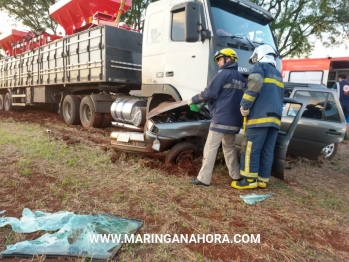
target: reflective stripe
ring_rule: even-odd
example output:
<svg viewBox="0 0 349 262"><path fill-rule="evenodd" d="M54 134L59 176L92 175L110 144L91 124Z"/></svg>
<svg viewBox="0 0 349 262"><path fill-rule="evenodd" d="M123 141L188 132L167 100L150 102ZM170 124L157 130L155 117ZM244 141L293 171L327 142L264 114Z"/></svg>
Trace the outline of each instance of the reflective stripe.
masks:
<svg viewBox="0 0 349 262"><path fill-rule="evenodd" d="M244 165L244 170L240 170L241 175L248 177L255 178L258 176L258 173L252 172L250 172L250 162L252 147L252 142L250 141L248 141L246 147L245 157L244 161L245 167Z"/></svg>
<svg viewBox="0 0 349 262"><path fill-rule="evenodd" d="M248 100L246 101L254 102L254 101L256 98L247 94L246 92L243 96L243 99Z"/></svg>
<svg viewBox="0 0 349 262"><path fill-rule="evenodd" d="M230 130L239 131L241 128L240 127L230 126L218 124L211 123L210 125L210 129L212 126L212 128L216 128L226 130Z"/></svg>
<svg viewBox="0 0 349 262"><path fill-rule="evenodd" d="M244 89L244 87L238 84L234 84L231 83L224 85L223 89L224 88L233 88L240 89Z"/></svg>
<svg viewBox="0 0 349 262"><path fill-rule="evenodd" d="M250 158L252 146L252 142L250 141L249 140L246 146L245 161L245 167L244 169L246 173L249 173L250 169Z"/></svg>
<svg viewBox="0 0 349 262"><path fill-rule="evenodd" d="M281 88L284 88L284 83L281 82L276 80L276 79L269 78L265 78L264 81L264 83L271 83L275 84Z"/></svg>
<svg viewBox="0 0 349 262"><path fill-rule="evenodd" d="M248 173L242 170L240 170L240 174L243 176L250 178L257 178L258 174L259 173L249 172Z"/></svg>
<svg viewBox="0 0 349 262"><path fill-rule="evenodd" d="M258 176L258 180L261 181L265 182L269 182L269 178L265 178Z"/></svg>
<svg viewBox="0 0 349 262"><path fill-rule="evenodd" d="M280 126L281 125L281 121L278 119L274 117L265 117L267 118L263 118L253 119L247 120L247 125L259 124L268 123L274 123Z"/></svg>

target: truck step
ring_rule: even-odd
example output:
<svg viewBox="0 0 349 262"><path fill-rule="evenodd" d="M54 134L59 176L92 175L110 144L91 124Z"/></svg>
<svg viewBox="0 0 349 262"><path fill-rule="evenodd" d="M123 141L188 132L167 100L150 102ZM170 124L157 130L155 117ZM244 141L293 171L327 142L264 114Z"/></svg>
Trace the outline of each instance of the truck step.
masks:
<svg viewBox="0 0 349 262"><path fill-rule="evenodd" d="M13 106L26 106L26 104L24 103L12 103Z"/></svg>
<svg viewBox="0 0 349 262"><path fill-rule="evenodd" d="M25 98L26 96L26 94L12 94L12 96L10 97L15 98Z"/></svg>

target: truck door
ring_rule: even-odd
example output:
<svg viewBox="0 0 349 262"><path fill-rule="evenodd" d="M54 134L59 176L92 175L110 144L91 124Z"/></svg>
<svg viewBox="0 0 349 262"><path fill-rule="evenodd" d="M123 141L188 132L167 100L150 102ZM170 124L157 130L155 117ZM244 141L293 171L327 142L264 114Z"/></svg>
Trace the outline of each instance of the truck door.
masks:
<svg viewBox="0 0 349 262"><path fill-rule="evenodd" d="M297 99L303 99L308 101L305 111L303 112L300 120L292 138L288 150L288 154L293 154L298 156L316 160L323 148L330 144L340 142L344 136L345 130L345 122L343 114L339 105L339 101L335 97L333 92L328 90L314 90L294 89L290 97ZM297 112L293 107L285 107L283 112L281 130L287 130Z"/></svg>
<svg viewBox="0 0 349 262"><path fill-rule="evenodd" d="M185 8L176 9L174 6L171 11L170 29L167 47L165 57L165 82L174 86L178 91L184 100L190 99L194 95L203 90L207 85L207 81L209 58L209 40L201 41L200 39L196 42L185 42L185 30L184 26L185 22Z"/></svg>

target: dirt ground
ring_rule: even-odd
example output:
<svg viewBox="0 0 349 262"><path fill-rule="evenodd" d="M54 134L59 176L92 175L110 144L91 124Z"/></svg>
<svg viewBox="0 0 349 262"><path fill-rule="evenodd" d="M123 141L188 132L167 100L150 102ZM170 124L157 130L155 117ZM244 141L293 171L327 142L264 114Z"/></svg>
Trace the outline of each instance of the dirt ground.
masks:
<svg viewBox="0 0 349 262"><path fill-rule="evenodd" d="M225 207L214 212L207 214L194 206L202 207L202 199L194 203L174 195L166 202L174 201L179 203L180 208L178 212L182 218L192 222L200 217L211 220L218 225L222 223L232 228L247 232L249 223L258 228L256 222L259 213L269 212L268 221L280 223L280 230L275 231L270 237L270 241L266 240L261 249L280 252L279 261L299 261L297 256L292 260L293 252L286 250L285 242L278 243L277 239L287 231L286 240L292 242L290 246L295 245L295 248L309 248L306 243L298 243L299 235L305 239L313 239L312 246L315 250L330 249L334 258L338 252L338 261L346 261L342 258L349 258L349 250L348 229L339 230L343 225L330 225L330 229L323 228L310 218L306 211L293 209L291 202L280 207L281 203L275 202L275 211L272 206L256 207L257 217L246 219L242 213L249 214L250 210L240 205L241 201L238 193L227 186L228 182L226 171L222 171L222 175L215 175L212 182L217 188L210 187L210 194L220 199L220 205ZM110 141L109 136L111 131L115 131L116 127L109 127L101 129L85 129L80 126L67 126L56 114L40 110L27 110L23 112L8 112L1 110L0 115L0 123L11 119L16 122L27 123L37 123L49 132L50 139L61 140L70 145L78 144L82 141L87 142L92 146L100 148L105 151L110 151ZM306 160L289 158L287 163L293 169L286 171L286 179L282 185L282 189L291 189L305 195L301 200L308 204L312 197L303 191L307 188L301 184L302 178L298 175L305 175L307 186L311 185L311 179L327 181L326 177L321 174L322 170L330 171L325 175L334 177L339 171L332 168L331 163L312 162L310 167L303 168L310 162ZM243 247L234 247L222 245L199 244L201 245L187 245L188 250L197 254L205 254L197 257L196 261L265 261L261 255L251 253L258 249L247 250ZM191 177L196 176L200 168L200 161L192 163L185 162L178 165L164 165L165 154L147 154L140 157L143 166L163 172L167 175L161 179L166 179L174 175L182 177L187 181ZM159 233L162 217L158 215L151 216L145 212L138 211L136 203L134 209L127 209L127 217L142 217L146 222L146 233ZM31 206L32 199L24 196L18 200L19 205L9 204L9 199L0 199L0 211L6 209L6 216L21 217L22 207ZM31 190L38 180L47 183L56 178L44 176L38 169L34 176L28 177L25 183ZM45 201L45 208L55 212L65 209L63 205L55 199L42 196ZM342 142L335 161L347 161L349 149L349 143ZM76 208L80 212L89 212L94 203L92 198L90 202L69 204L72 209ZM175 220L174 224L178 233L192 233L196 224L186 227ZM121 152L114 152L109 160L113 163L122 158L127 162L127 158L132 158L132 154L125 154ZM108 200L108 196L112 194L112 189L105 186L104 190L100 193L99 198ZM139 247L135 252L147 259L148 253L157 249L143 250ZM304 228L304 221L308 221L312 231L304 232L299 227ZM329 182L329 186L336 190L340 187L335 179ZM127 194L133 193L129 188L123 188L121 197L125 199ZM227 219L231 214L230 204L236 205L233 220ZM6 259L2 258L1 261L33 261L29 259ZM305 257L302 261L330 261L325 259L311 259L311 254L309 259ZM10 194L10 188L5 188L0 195ZM286 258L282 256L281 252L291 252L292 255ZM327 216L321 213L314 213L314 217ZM10 234L11 229L8 228L1 232ZM126 261L133 261L132 256L126 256ZM198 191L202 189L193 188L193 194ZM346 178L342 183L348 184L348 179ZM203 196L201 192L197 194L199 198ZM270 232L274 232L270 222ZM226 192L234 192L229 196ZM6 161L11 161L10 155ZM271 258L267 261L277 261ZM33 234L30 239L36 238ZM60 257L59 262L65 259ZM275 186L274 191L279 190ZM276 210L282 210L279 214ZM291 214L285 217L285 213ZM40 258L36 261L44 261ZM108 212L107 207L103 210ZM56 261L52 259L48 261Z"/></svg>
<svg viewBox="0 0 349 262"><path fill-rule="evenodd" d="M110 133L113 131L129 131L129 129L124 129L120 127L93 128L89 129L84 128L80 125L73 125L68 127L59 117L58 114L52 113L46 110L41 109L33 110L28 109L22 112L17 112L0 110L0 119L7 119L11 118L15 121L39 124L49 132L52 139L60 139L64 141L69 145L73 145L80 142L82 140L88 141L95 146L97 146L106 151L111 149L110 144ZM165 158L165 154L155 154L150 153L142 155L148 160L145 165L150 168L154 168L159 170L163 170L169 174L178 174L178 169L187 168L188 174L190 176L195 176L200 168L200 163L194 163L197 165L192 165L192 163L186 160L176 165L169 165L164 163ZM116 162L122 153L121 151L115 151L111 158L111 162Z"/></svg>

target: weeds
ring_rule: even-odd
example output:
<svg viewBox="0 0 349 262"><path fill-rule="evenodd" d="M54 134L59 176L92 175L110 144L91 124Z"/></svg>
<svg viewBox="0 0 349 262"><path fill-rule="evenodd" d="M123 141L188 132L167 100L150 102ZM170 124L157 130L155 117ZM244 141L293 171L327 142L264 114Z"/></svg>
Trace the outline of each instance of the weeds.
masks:
<svg viewBox="0 0 349 262"><path fill-rule="evenodd" d="M26 207L52 212L64 210L82 214L87 213L108 213L120 216L144 220L145 224L140 234L227 234L232 237L236 234L261 234L261 244L128 244L123 246L114 261L345 261L349 260L349 249L347 224L349 211L348 205L349 193L346 189L349 183L347 172L347 160L349 156L349 143L340 144L337 156L329 162L315 162L299 159L290 159L291 169L285 171L285 182L272 178L267 189L244 192L235 190L230 187L230 180L223 160L216 165L211 186L207 188L193 186L189 182L188 170L179 168L170 174L158 158L152 156L146 157L138 154L120 153L116 158L112 150L102 151L99 146L88 144L88 137L95 135L94 130L83 131L64 126L60 133L57 125L50 126L50 137L45 133L46 127L34 124L23 124L9 119L1 122L0 128L1 164L0 210L5 209L11 212L11 216L20 217L22 209ZM2 251L9 245L26 239L26 234L15 234L8 227L0 228L0 247ZM243 203L240 196L249 193L263 194L274 193L273 197L252 206ZM69 147L61 138L62 133L80 137L81 143ZM43 255L22 261L48 261ZM68 261L83 261L83 258L73 258Z"/></svg>

